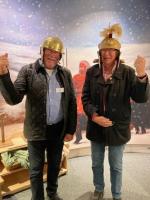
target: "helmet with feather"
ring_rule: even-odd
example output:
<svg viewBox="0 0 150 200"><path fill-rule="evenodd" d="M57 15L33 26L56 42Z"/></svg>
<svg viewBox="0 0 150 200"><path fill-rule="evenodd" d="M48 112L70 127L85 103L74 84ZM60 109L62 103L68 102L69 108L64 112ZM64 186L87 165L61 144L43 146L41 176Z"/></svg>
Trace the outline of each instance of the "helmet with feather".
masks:
<svg viewBox="0 0 150 200"><path fill-rule="evenodd" d="M105 38L98 44L99 51L100 50L109 48L110 49L115 49L120 51L121 45L121 43L113 36L120 37L122 34L122 29L120 25L119 24L115 24L111 26L110 26L107 28L106 28L101 32L100 33L101 36Z"/></svg>

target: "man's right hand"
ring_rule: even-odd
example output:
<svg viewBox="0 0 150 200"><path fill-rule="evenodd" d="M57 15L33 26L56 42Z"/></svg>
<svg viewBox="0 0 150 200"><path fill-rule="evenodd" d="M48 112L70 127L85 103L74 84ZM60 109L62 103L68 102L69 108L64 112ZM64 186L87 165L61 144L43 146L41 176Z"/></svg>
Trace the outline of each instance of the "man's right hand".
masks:
<svg viewBox="0 0 150 200"><path fill-rule="evenodd" d="M109 119L105 117L96 115L92 117L92 121L103 127L109 127L113 125L112 121Z"/></svg>
<svg viewBox="0 0 150 200"><path fill-rule="evenodd" d="M3 55L0 55L0 75L3 75L8 73L8 64L9 66L8 58L8 54L7 53Z"/></svg>

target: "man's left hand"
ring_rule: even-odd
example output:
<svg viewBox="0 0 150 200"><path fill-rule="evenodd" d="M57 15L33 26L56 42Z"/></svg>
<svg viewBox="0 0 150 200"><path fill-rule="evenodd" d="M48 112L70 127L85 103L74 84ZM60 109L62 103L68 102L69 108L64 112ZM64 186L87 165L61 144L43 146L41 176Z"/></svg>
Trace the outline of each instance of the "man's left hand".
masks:
<svg viewBox="0 0 150 200"><path fill-rule="evenodd" d="M72 140L73 139L73 135L71 134L66 134L64 140L66 142L68 142Z"/></svg>
<svg viewBox="0 0 150 200"><path fill-rule="evenodd" d="M145 69L145 62L146 64L145 58L144 58L140 56L138 56L135 61L134 65L136 69L137 75L139 77L141 77L145 75L146 74Z"/></svg>

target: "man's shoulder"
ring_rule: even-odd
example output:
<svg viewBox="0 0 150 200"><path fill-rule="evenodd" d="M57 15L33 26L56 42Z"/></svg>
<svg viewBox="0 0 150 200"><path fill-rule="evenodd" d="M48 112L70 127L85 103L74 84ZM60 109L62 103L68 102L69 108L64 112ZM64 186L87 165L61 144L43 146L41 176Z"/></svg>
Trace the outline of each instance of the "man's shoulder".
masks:
<svg viewBox="0 0 150 200"><path fill-rule="evenodd" d="M62 73L71 74L70 68L69 70L67 67L66 67L59 65L58 66L58 70L64 72Z"/></svg>
<svg viewBox="0 0 150 200"><path fill-rule="evenodd" d="M95 71L99 70L99 64L95 64L93 65L87 69L87 73L93 73Z"/></svg>
<svg viewBox="0 0 150 200"><path fill-rule="evenodd" d="M24 65L21 69L23 71L31 71L35 70L35 68L39 65L38 61L35 61L35 62Z"/></svg>
<svg viewBox="0 0 150 200"><path fill-rule="evenodd" d="M134 72L134 68L124 63L122 63L121 65L120 63L120 68L122 68L126 71L129 71Z"/></svg>

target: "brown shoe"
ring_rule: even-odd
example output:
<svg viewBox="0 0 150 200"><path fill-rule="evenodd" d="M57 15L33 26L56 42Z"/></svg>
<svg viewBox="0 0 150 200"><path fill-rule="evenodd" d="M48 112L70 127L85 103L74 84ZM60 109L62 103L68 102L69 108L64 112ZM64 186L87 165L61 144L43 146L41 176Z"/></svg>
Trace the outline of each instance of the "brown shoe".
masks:
<svg viewBox="0 0 150 200"><path fill-rule="evenodd" d="M92 199L90 200L103 200L104 192L102 191L103 192L95 191L94 192L92 196Z"/></svg>

